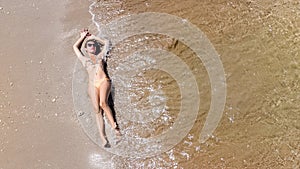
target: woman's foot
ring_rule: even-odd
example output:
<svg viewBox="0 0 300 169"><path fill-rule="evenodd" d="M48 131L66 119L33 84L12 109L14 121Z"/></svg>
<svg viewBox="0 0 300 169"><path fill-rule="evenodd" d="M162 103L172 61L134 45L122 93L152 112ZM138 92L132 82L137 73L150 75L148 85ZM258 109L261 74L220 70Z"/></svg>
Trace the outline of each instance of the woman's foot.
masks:
<svg viewBox="0 0 300 169"><path fill-rule="evenodd" d="M116 136L120 137L121 136L123 135L121 134L119 126L115 123L115 127L114 128Z"/></svg>
<svg viewBox="0 0 300 169"><path fill-rule="evenodd" d="M103 144L102 146L105 148L110 148L111 146L109 142L108 141L107 139Z"/></svg>
<svg viewBox="0 0 300 169"><path fill-rule="evenodd" d="M120 129L117 124L115 128L114 128L116 136L115 138L115 142L116 146L120 141L121 143L122 138L122 134L121 134Z"/></svg>

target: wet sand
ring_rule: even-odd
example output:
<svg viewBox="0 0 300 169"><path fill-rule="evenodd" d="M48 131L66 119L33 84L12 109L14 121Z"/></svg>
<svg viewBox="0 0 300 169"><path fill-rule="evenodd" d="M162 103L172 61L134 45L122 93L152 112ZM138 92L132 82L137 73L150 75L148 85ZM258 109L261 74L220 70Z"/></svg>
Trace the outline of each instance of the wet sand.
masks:
<svg viewBox="0 0 300 169"><path fill-rule="evenodd" d="M154 1L142 0L138 1L102 1L98 3L93 11L97 16L97 23L107 23L121 16L146 12L164 12L186 19L201 29L208 37L220 55L225 70L227 87L226 104L221 122L209 140L204 144L199 144L197 139L210 106L211 97L209 78L201 60L197 59L193 52L180 42L176 45L163 42L158 45L170 47L170 50L187 63L197 79L201 103L198 117L191 132L171 151L163 155L163 160L156 159L138 160L123 160L124 166L133 166L137 168L142 164L151 166L151 162L155 161L157 166L163 167L168 165L172 167L195 168L299 168L300 164L299 129L299 63L300 59L299 50L299 19L298 19L300 3L292 0L282 1L196 1L192 0L186 1L164 1L160 0ZM142 36L125 39L133 45L118 44L114 55L125 57L131 52L145 46L152 47ZM149 78L161 80L150 73ZM165 91L178 87L169 85ZM149 87L145 83L143 87ZM119 63L117 58L114 62ZM140 40L141 44L136 45ZM156 25L162 27L166 25Z"/></svg>

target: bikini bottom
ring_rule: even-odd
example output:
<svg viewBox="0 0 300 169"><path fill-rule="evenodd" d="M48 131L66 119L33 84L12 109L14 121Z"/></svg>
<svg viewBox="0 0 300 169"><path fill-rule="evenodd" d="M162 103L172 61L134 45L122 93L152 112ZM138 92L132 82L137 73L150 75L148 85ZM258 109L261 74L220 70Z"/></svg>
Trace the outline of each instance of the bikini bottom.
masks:
<svg viewBox="0 0 300 169"><path fill-rule="evenodd" d="M112 81L108 78L106 77L104 78L95 80L94 82L94 86L97 88L99 88L101 85L105 80L109 82L110 82Z"/></svg>

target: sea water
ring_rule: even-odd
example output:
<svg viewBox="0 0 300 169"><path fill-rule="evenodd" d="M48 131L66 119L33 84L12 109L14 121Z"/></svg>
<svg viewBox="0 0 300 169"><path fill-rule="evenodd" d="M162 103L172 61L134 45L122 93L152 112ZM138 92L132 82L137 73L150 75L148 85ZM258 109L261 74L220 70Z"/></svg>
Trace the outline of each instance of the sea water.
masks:
<svg viewBox="0 0 300 169"><path fill-rule="evenodd" d="M92 2L89 10L93 22L96 26L100 37L107 38L112 42L108 63L108 70L113 82L113 93L117 119L123 134L121 142L113 145L111 149L104 149L106 153L92 154L90 158L91 165L95 168L296 168L300 166L299 127L300 116L299 111L299 52L300 32L297 17L300 13L299 2L295 1L198 1L194 0L178 1L132 1L110 0ZM88 136L97 144L101 145L95 124L88 126L93 120L90 114L80 120ZM109 138L115 137L106 124Z"/></svg>

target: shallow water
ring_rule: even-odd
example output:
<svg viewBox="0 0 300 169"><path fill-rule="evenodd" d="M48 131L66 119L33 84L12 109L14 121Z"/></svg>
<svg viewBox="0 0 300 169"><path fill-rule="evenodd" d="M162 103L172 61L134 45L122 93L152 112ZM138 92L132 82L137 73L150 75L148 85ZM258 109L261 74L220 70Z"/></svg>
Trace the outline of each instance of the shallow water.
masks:
<svg viewBox="0 0 300 169"><path fill-rule="evenodd" d="M179 39L161 34L146 31L117 41L113 45L109 61L109 71L114 83L114 90L117 117L124 134L123 145L129 144L130 146L117 145L108 151L107 158L104 154L90 156L96 168L148 168L300 168L300 137L299 86L300 36L299 25L300 3L296 1L227 1L198 1L194 0L182 1L125 1L109 0L92 3L90 10L99 29L100 34L117 38L123 35L118 34L108 35L110 29L103 26L118 19L146 12L166 13L182 18L183 22L193 24L207 36L218 54L224 70L226 79L226 103L222 114L222 118L217 127L205 142L199 142L199 138L212 105L215 89L212 83L210 71L218 69L212 60L203 60L186 42L194 36ZM134 53L138 51L147 51L151 49L162 50L175 54L174 58L170 58L168 63L162 60L166 55L156 58L148 54ZM155 144L146 139L156 138L166 132L172 132L174 137L166 137ZM188 129L188 134L171 128L179 120L190 120L181 125L183 129ZM156 26L159 31L163 27L171 32L179 31L177 27L170 27L171 21ZM180 116L180 112L192 112L195 104L198 110L195 118L189 119L190 115ZM198 94L198 97L184 97L185 87ZM213 56L213 52L201 46L202 51L201 55ZM99 142L94 130L89 135L94 142ZM146 17L144 22L152 26L157 22ZM136 25L120 28L127 32L133 29ZM186 108L182 106L185 101L192 104ZM167 69L162 68L167 64L172 65ZM194 80L196 85L186 86L185 82L192 85ZM180 80L185 77L193 77L192 79ZM164 63L158 67L153 63Z"/></svg>

